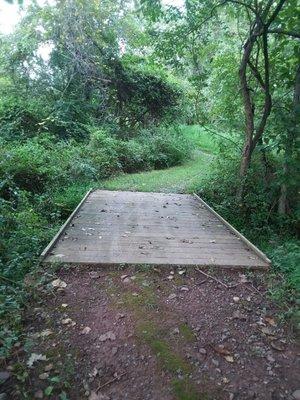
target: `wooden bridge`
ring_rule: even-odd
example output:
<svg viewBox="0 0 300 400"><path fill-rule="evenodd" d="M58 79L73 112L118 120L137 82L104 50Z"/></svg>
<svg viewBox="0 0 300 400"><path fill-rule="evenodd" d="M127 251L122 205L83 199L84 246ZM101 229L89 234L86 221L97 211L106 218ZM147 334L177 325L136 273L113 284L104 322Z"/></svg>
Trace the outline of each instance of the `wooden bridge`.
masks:
<svg viewBox="0 0 300 400"><path fill-rule="evenodd" d="M232 268L266 268L271 264L268 258L196 195L110 191L97 190L88 192L81 202L42 254L44 262L58 262L70 264L102 265L113 264L136 264L212 266Z"/></svg>

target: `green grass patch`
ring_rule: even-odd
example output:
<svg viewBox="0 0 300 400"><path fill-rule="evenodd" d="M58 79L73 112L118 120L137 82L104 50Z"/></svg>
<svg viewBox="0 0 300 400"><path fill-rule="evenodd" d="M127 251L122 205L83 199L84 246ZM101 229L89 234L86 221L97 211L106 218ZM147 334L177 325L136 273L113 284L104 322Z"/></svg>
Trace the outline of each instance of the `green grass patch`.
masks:
<svg viewBox="0 0 300 400"><path fill-rule="evenodd" d="M206 393L199 393L199 392L188 378L183 378L185 379L175 379L172 381L172 385L173 391L176 397L176 399L181 400L211 400L214 398L212 397Z"/></svg>
<svg viewBox="0 0 300 400"><path fill-rule="evenodd" d="M195 336L193 330L185 323L183 323L179 325L179 328L178 328L181 335L185 340L189 342L193 342L195 340Z"/></svg>
<svg viewBox="0 0 300 400"><path fill-rule="evenodd" d="M214 130L210 132L203 127L199 125L181 125L180 128L181 131L187 139L188 139L197 147L202 150L210 153L217 154L219 150L218 141L218 136L213 134Z"/></svg>
<svg viewBox="0 0 300 400"><path fill-rule="evenodd" d="M170 344L162 337L166 335L153 321L149 322L140 323L137 330L138 336L142 341L146 342L158 358L165 369L170 372L173 373L181 372L185 374L190 373L191 369L188 363L178 354L172 349Z"/></svg>
<svg viewBox="0 0 300 400"><path fill-rule="evenodd" d="M201 184L202 179L209 175L211 162L213 157L211 155L199 152L194 154L193 158L184 164L164 170L157 170L139 173L121 175L117 177L104 181L99 184L99 188L111 190L123 190L149 192L173 192L177 193L188 192L193 192L194 187L199 187L199 183Z"/></svg>
<svg viewBox="0 0 300 400"><path fill-rule="evenodd" d="M134 293L130 291L125 292L122 296L122 300L125 305L135 311L142 311L142 307L144 309L158 309L158 306L157 299L152 289L149 287L150 288L145 288L137 293L137 295L134 295Z"/></svg>

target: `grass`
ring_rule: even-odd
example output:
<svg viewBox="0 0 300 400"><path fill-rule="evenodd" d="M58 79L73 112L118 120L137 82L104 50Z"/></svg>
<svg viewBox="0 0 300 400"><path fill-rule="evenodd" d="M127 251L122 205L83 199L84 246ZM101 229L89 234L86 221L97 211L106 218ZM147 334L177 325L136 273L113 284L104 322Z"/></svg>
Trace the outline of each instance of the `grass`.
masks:
<svg viewBox="0 0 300 400"><path fill-rule="evenodd" d="M59 207L63 218L67 218L88 190L92 188L96 189L137 191L146 192L191 193L202 184L200 182L210 174L210 166L213 159L213 155L218 153L218 149L217 140L205 130L199 126L194 125L192 126L181 126L180 128L193 145L194 149L191 159L181 165L161 170L154 170L143 172L128 174L122 174L112 178L96 182L78 182L54 194L54 201Z"/></svg>
<svg viewBox="0 0 300 400"><path fill-rule="evenodd" d="M199 148L203 151L214 154L218 153L218 136L213 134L213 133L209 133L209 131L203 127L199 125L180 125L180 129L184 134L195 146ZM212 132L215 130L210 130Z"/></svg>
<svg viewBox="0 0 300 400"><path fill-rule="evenodd" d="M211 173L211 163L215 155L219 154L219 146L220 138L217 132L211 129L209 131L198 125L187 126L183 125L179 128L189 140L194 149L191 159L181 165L163 170L154 170L145 172L119 175L119 176L105 180L99 183L99 188L110 190L124 190L148 192L187 193L191 193L197 188L201 187L201 182Z"/></svg>
<svg viewBox="0 0 300 400"><path fill-rule="evenodd" d="M175 395L178 400L213 400L214 397L212 397L206 393L199 393L193 385L191 381L189 379L185 378L186 379L175 379L172 381L172 385L173 391Z"/></svg>
<svg viewBox="0 0 300 400"><path fill-rule="evenodd" d="M186 163L182 165L163 170L157 170L139 173L121 175L111 179L101 182L99 188L111 190L124 190L148 192L175 192L179 193L186 192L192 192L194 187L199 185L204 177L209 174L212 156L199 150L194 153L193 158Z"/></svg>
<svg viewBox="0 0 300 400"><path fill-rule="evenodd" d="M179 331L180 333L187 342L191 342L195 341L195 335L193 331L186 323L183 323L179 325Z"/></svg>

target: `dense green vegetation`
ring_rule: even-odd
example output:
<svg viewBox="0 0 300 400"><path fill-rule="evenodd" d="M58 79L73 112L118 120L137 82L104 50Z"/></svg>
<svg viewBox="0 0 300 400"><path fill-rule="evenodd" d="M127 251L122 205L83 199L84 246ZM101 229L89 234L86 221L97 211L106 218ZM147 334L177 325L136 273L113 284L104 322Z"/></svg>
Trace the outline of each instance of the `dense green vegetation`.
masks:
<svg viewBox="0 0 300 400"><path fill-rule="evenodd" d="M255 0L222 2L194 0L182 2L182 7L169 6L163 1L144 0L133 5L130 1L103 1L100 7L97 1L68 0L54 5L39 6L33 2L12 34L0 36L0 293L2 326L0 336L2 354L7 354L22 331L21 311L26 305L26 274L39 270L38 255L89 187L151 191L197 192L219 212L265 251L273 261L270 293L295 319L300 285L300 254L297 236L297 172L300 101L299 34L299 5L296 0L260 2Z"/></svg>

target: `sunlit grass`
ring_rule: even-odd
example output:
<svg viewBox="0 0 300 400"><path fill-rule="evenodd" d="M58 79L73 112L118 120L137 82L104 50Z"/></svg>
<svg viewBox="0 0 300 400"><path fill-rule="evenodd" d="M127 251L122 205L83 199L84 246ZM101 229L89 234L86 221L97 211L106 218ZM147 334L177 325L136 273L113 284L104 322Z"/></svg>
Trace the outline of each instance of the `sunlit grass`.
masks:
<svg viewBox="0 0 300 400"><path fill-rule="evenodd" d="M173 192L177 193L188 192L192 192L195 186L201 184L201 180L209 174L210 170L210 165L212 160L212 156L197 150L192 159L182 165L164 170L157 170L139 173L121 175L111 179L106 180L100 183L99 188L111 190L124 190L148 192Z"/></svg>

